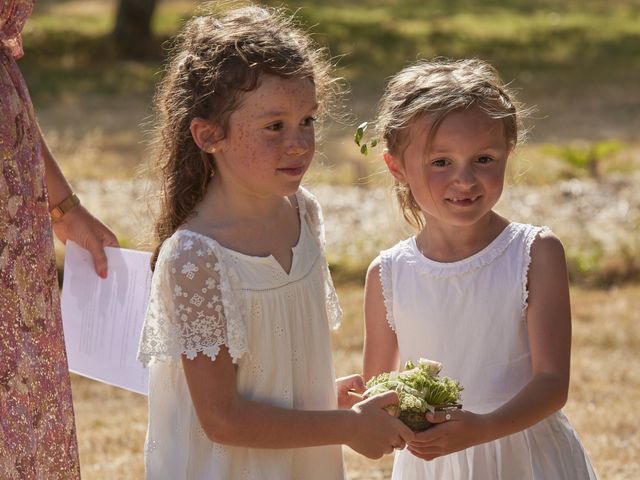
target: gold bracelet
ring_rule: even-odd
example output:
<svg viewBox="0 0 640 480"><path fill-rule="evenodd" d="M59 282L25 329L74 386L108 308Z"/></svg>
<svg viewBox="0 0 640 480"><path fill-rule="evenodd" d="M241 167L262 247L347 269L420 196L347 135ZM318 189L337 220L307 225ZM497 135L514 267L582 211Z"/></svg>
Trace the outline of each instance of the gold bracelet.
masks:
<svg viewBox="0 0 640 480"><path fill-rule="evenodd" d="M61 220L66 213L75 207L80 204L80 200L74 192L66 198L56 206L50 210L51 219L54 222Z"/></svg>

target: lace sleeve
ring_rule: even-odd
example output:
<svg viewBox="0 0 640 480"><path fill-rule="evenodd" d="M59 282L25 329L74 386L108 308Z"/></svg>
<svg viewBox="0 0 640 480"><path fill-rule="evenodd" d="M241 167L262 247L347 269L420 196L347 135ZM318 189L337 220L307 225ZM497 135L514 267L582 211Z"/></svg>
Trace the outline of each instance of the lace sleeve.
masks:
<svg viewBox="0 0 640 480"><path fill-rule="evenodd" d="M162 248L153 277L150 298L142 331L138 355L139 360L146 365L162 360L179 359L182 354L191 359L201 352L214 360L223 344L229 346L228 321L225 308L227 303L222 299L229 289L227 275L212 245L208 245L201 239L188 235L178 235L167 240Z"/></svg>

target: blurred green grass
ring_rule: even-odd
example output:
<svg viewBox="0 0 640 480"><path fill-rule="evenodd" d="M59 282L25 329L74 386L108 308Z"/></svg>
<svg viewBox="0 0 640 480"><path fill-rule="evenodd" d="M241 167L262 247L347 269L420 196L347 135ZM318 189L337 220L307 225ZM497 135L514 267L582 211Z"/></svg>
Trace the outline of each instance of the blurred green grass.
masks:
<svg viewBox="0 0 640 480"><path fill-rule="evenodd" d="M506 78L520 85L530 83L535 76L538 89L553 88L560 89L604 81L630 84L640 71L640 56L637 49L640 39L640 3L634 0L590 1L569 0L565 1L472 1L364 0L356 3L332 1L308 0L286 3L288 7L297 13L303 24L311 27L317 41L329 48L331 55L339 59L340 72L351 84L365 104L371 93L379 94L386 77L418 57L446 56L483 58L494 64ZM94 8L72 8L73 2L61 0L43 0L27 25L25 46L29 53L22 63L34 97L39 100L52 99L63 91L109 94L152 91L156 73L164 54L162 45L194 10L198 2L172 1L160 2L153 21L157 56L141 62L120 61L111 49L109 36L114 20L115 2L89 2ZM281 1L261 2L273 6L283 5Z"/></svg>

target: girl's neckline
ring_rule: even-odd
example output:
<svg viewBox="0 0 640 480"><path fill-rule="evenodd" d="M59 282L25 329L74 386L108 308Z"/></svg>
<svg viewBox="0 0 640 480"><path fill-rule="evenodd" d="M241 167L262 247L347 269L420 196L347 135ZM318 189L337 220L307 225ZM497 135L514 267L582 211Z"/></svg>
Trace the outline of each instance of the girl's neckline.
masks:
<svg viewBox="0 0 640 480"><path fill-rule="evenodd" d="M504 228L490 243L479 251L465 258L451 262L442 262L434 260L424 255L417 245L417 239L415 235L410 238L410 245L415 256L423 263L428 266L442 270L456 269L476 262L491 254L499 254L513 238L514 233L518 230L521 224L514 222L510 222Z"/></svg>
<svg viewBox="0 0 640 480"><path fill-rule="evenodd" d="M279 270L283 274L288 277L291 275L297 262L297 253L303 242L303 231L306 223L304 219L306 212L303 199L299 190L292 196L295 198L299 224L298 238L296 244L291 248L292 254L292 260L288 273L272 254L265 256L261 256L248 254L235 250L232 248L224 245L214 238L208 235L186 228L179 228L175 233L182 232L191 235L195 235L215 244L218 247L237 258L260 263L270 264Z"/></svg>

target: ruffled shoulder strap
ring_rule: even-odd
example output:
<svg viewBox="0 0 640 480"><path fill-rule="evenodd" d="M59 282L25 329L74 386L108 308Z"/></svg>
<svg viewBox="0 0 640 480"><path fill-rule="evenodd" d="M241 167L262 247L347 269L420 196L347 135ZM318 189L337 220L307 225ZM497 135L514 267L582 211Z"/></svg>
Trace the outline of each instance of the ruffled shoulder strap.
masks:
<svg viewBox="0 0 640 480"><path fill-rule="evenodd" d="M398 255L402 255L407 246L407 240L400 242L391 248L380 252L379 257L379 276L381 284L387 322L390 328L395 332L396 326L393 310L393 268L394 260Z"/></svg>
<svg viewBox="0 0 640 480"><path fill-rule="evenodd" d="M183 354L192 359L200 352L215 360L222 344L227 347L235 364L247 350L247 334L236 287L237 275L228 266L223 252L214 240L194 232L180 230L166 240L161 249L153 277L150 298L139 344L138 359L146 365L165 360L178 360Z"/></svg>
<svg viewBox="0 0 640 480"><path fill-rule="evenodd" d="M529 294L528 287L528 273L531 262L531 248L535 240L543 233L551 233L551 230L546 226L542 226L524 225L523 223L523 250L521 270L522 312L522 318L526 318L526 311L528 307L528 298Z"/></svg>
<svg viewBox="0 0 640 480"><path fill-rule="evenodd" d="M326 242L325 237L324 221L320 205L316 197L304 188L300 187L296 195L302 218L305 220L317 242L321 252L321 260L323 263L323 269L325 289L325 301L328 320L330 328L335 329L339 327L342 317L342 312L328 266L326 258L325 247Z"/></svg>

